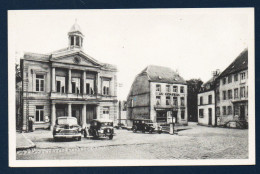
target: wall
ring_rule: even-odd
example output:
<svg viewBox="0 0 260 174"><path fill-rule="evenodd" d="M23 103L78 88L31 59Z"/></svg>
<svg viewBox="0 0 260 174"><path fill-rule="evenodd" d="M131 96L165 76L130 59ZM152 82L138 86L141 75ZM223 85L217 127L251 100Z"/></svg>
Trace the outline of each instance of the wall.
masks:
<svg viewBox="0 0 260 174"><path fill-rule="evenodd" d="M48 63L32 61L29 61L23 60L23 63L20 65L23 65L23 88L24 92L23 97L23 130L26 130L27 110L27 106L26 97L28 96L29 102L29 107L28 111L29 116L33 116L35 120L36 115L34 114L36 114L35 110L37 105L43 105L44 107L44 116L48 116L50 119L50 108L49 95L51 87L50 78L50 67ZM37 73L44 74L45 76L44 87L44 91L42 92L36 92L35 86L35 78ZM50 124L50 122L46 122L48 123L35 123L34 126L36 128L48 128ZM27 94L28 91L28 95Z"/></svg>
<svg viewBox="0 0 260 174"><path fill-rule="evenodd" d="M213 125L217 124L215 122L215 94L214 90L210 90L212 91L209 91L201 93L198 94L198 123L202 125L209 125L209 113L208 109L211 108L212 110L212 125ZM202 109L204 110L204 114L202 118L199 115L199 110ZM208 97L210 95L212 95L212 104L209 104ZM201 106L200 101L200 97L203 97L203 103Z"/></svg>
<svg viewBox="0 0 260 174"><path fill-rule="evenodd" d="M118 104L115 102L100 102L99 107L98 105L99 109L99 113L97 114L97 118L101 118L103 114L103 107L109 107L109 119L112 120L113 120L114 124L117 122L118 110Z"/></svg>
<svg viewBox="0 0 260 174"><path fill-rule="evenodd" d="M179 96L177 96L178 104L178 113L177 117L178 123L184 125L188 124L187 103L187 85L179 84L160 83L154 82L150 82L150 87L151 91L150 96L150 117L155 123L156 121L156 111L154 108L156 105L156 95L161 96L161 106L167 108L166 101L166 96L169 96L164 94L167 93L166 91L166 85L170 85L170 93L174 93L171 91L173 90L173 86L177 86L178 87L178 91L175 93ZM181 103L181 97L184 97L185 105L183 108L185 111L185 116L183 120L181 117L181 111L180 107ZM161 93L163 93L163 95L159 95L159 92L156 92L156 84L160 84L161 86ZM184 88L184 93L180 93L180 87L183 86ZM174 103L173 102L173 97L174 96L170 95L170 100L171 100L170 104Z"/></svg>
<svg viewBox="0 0 260 174"><path fill-rule="evenodd" d="M150 115L149 110L150 98L149 94L150 95L149 83L148 78L146 74L142 74L144 75L138 75L135 79L130 90L127 100L127 119L140 118L145 118L149 119Z"/></svg>
<svg viewBox="0 0 260 174"><path fill-rule="evenodd" d="M246 70L238 72L238 81L234 81L234 74L232 74L232 83L228 83L228 79L227 77L223 77L226 78L226 84L223 84L223 78L221 78L219 83L220 85L219 87L220 101L217 102L217 107L220 107L219 125L223 125L227 122L234 119L234 109L233 102L238 102L244 100L248 101L248 70ZM232 114L229 114L223 115L223 106L231 106L232 108ZM223 91L229 91L227 90L232 90L232 99L228 99L228 92L226 92L227 99L225 100L223 100ZM246 97L242 98L240 96L240 87L242 87L245 86L245 91ZM239 98L238 99L234 99L234 89L237 88L238 88L238 94ZM241 80L240 72L241 73L244 72L246 73L246 78L245 80ZM246 108L246 121L248 118L248 113Z"/></svg>

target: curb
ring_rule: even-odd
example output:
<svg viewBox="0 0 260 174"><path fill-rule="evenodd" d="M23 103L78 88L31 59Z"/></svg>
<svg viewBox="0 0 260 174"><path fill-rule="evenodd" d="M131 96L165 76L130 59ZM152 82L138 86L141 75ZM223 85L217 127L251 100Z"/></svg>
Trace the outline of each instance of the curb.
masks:
<svg viewBox="0 0 260 174"><path fill-rule="evenodd" d="M22 136L28 141L30 145L26 146L21 146L16 148L16 151L30 149L34 148L37 146L35 144L22 133Z"/></svg>

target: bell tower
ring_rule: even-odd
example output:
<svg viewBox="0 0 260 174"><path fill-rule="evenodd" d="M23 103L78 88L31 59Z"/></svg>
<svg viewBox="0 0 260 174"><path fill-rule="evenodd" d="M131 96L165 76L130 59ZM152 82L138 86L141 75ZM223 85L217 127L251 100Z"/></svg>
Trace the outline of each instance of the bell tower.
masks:
<svg viewBox="0 0 260 174"><path fill-rule="evenodd" d="M68 33L68 41L69 47L70 49L77 48L82 49L83 43L83 41L84 35L83 35L79 25L78 26L77 21L76 19L74 24L75 25L73 25Z"/></svg>

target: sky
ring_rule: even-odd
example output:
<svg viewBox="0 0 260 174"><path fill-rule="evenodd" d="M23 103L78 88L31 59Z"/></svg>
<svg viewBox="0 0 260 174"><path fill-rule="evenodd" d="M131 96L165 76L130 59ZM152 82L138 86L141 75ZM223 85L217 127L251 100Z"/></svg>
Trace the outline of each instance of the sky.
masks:
<svg viewBox="0 0 260 174"><path fill-rule="evenodd" d="M249 18L247 9L224 9L142 9L106 10L102 9L98 10L58 10L8 11L8 47L9 61L17 61L18 63L24 52L48 53L68 46L68 32L76 19L85 37L83 42L84 52L101 62L115 64L118 69L118 83L122 84L122 87L118 87L118 100L125 100L136 75L149 65L157 65L169 67L179 72L180 76L187 80L194 78L199 78L205 82L212 77L212 71L219 69L222 71L248 46L250 40L249 35Z"/></svg>

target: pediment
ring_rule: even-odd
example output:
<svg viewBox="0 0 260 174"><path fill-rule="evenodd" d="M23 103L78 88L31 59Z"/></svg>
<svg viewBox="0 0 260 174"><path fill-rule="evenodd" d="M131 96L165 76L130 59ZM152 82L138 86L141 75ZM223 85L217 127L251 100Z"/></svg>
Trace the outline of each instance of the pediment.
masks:
<svg viewBox="0 0 260 174"><path fill-rule="evenodd" d="M77 65L86 66L101 66L98 62L89 57L86 56L86 55L78 53L75 53L73 54L64 55L60 56L56 56L52 58L51 59L52 62L56 62L61 63Z"/></svg>

